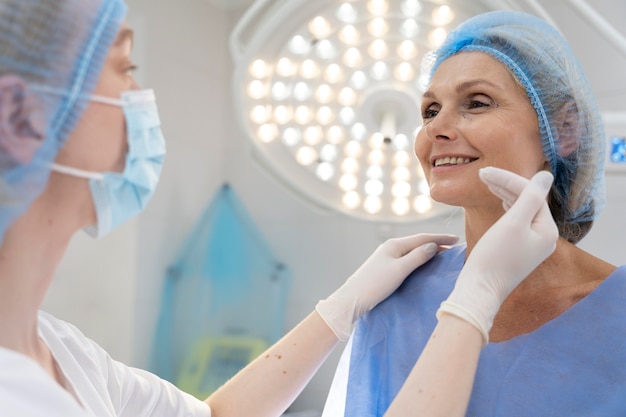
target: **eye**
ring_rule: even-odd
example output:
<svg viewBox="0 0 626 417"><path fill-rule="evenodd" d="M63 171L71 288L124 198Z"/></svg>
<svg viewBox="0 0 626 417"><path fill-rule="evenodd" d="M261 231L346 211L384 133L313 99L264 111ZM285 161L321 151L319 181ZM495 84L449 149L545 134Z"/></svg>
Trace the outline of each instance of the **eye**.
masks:
<svg viewBox="0 0 626 417"><path fill-rule="evenodd" d="M431 104L422 111L422 118L425 120L435 117L438 114L439 106L435 105L436 104Z"/></svg>
<svg viewBox="0 0 626 417"><path fill-rule="evenodd" d="M473 109L478 108L485 107L489 105L489 104L483 102L478 100L471 100L469 104L469 108Z"/></svg>
<svg viewBox="0 0 626 417"><path fill-rule="evenodd" d="M489 97L482 95L475 95L468 98L466 105L468 109L479 109L493 106L495 103Z"/></svg>
<svg viewBox="0 0 626 417"><path fill-rule="evenodd" d="M133 73L139 69L137 65L131 64L132 65L128 65L124 70L124 72L128 75L133 75Z"/></svg>

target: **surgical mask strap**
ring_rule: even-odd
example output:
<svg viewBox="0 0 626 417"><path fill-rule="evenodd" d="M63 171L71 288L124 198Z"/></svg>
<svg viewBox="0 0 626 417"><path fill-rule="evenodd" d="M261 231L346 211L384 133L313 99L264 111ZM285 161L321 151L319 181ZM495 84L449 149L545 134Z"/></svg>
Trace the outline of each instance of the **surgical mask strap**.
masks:
<svg viewBox="0 0 626 417"><path fill-rule="evenodd" d="M83 95L85 94L79 96L80 99L87 100L115 106L119 107L123 107L125 103L123 100L104 96L96 95ZM56 88L48 86L37 84L31 84L30 87L33 91L54 95L61 96L68 96L69 93L61 89Z"/></svg>
<svg viewBox="0 0 626 417"><path fill-rule="evenodd" d="M51 166L52 170L61 173L81 178L99 180L104 180L104 175L100 173L92 172L57 164L54 162Z"/></svg>

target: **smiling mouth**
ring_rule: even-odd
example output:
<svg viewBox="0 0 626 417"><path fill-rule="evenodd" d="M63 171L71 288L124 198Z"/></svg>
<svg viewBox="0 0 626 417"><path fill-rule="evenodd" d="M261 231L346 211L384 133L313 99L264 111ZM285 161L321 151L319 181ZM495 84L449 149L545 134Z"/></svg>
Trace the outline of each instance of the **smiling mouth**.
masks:
<svg viewBox="0 0 626 417"><path fill-rule="evenodd" d="M435 160L433 164L435 167L446 166L458 165L467 164L476 160L478 158L456 157L446 157L444 158L439 158Z"/></svg>

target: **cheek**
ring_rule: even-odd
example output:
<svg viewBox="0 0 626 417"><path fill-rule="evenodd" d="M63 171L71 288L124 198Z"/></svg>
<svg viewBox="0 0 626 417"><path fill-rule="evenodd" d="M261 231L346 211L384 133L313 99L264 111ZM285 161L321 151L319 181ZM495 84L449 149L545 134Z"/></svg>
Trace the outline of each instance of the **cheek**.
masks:
<svg viewBox="0 0 626 417"><path fill-rule="evenodd" d="M426 137L424 133L420 130L415 139L414 144L414 152L420 163L424 168L428 167L430 163L429 160L430 145L430 141Z"/></svg>

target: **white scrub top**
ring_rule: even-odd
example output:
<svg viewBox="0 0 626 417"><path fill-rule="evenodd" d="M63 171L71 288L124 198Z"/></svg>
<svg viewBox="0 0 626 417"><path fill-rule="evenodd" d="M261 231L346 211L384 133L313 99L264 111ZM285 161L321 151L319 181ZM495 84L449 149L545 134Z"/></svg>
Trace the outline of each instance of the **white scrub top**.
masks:
<svg viewBox="0 0 626 417"><path fill-rule="evenodd" d="M211 412L207 404L188 394L181 391L172 384L146 371L130 367L114 360L100 347L81 333L77 328L44 312L39 313L39 335L48 346L59 365L61 371L75 392L78 402L35 362L24 355L7 349L0 348L0 417L143 417L211 417Z"/></svg>

